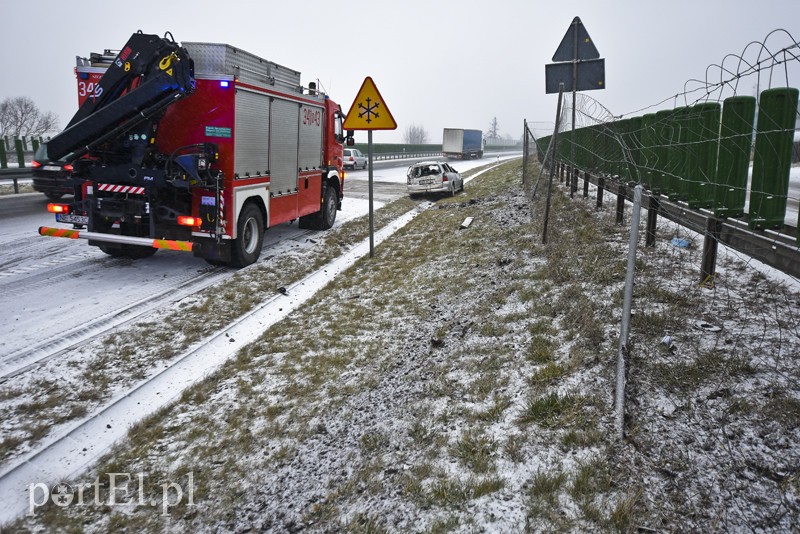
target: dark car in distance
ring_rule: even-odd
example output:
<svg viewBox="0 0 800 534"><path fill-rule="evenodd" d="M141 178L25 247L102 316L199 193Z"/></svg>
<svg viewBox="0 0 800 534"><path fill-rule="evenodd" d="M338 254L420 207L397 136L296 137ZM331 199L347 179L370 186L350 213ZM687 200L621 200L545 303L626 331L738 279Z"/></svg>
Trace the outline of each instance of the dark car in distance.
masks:
<svg viewBox="0 0 800 534"><path fill-rule="evenodd" d="M40 156L47 152L39 150L35 155L32 165L32 185L34 190L43 193L49 198L56 201L66 194L74 194L73 186L70 176L73 170L72 165L62 161L50 161Z"/></svg>

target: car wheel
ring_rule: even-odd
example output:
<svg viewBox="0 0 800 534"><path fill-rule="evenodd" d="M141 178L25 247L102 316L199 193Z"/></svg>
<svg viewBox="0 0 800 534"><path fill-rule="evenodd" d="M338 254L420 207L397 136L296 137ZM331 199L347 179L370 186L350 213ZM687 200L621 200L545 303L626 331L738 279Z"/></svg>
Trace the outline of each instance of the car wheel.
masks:
<svg viewBox="0 0 800 534"><path fill-rule="evenodd" d="M58 200L62 198L63 194L64 193L56 192L46 192L45 195L48 199L53 200Z"/></svg>

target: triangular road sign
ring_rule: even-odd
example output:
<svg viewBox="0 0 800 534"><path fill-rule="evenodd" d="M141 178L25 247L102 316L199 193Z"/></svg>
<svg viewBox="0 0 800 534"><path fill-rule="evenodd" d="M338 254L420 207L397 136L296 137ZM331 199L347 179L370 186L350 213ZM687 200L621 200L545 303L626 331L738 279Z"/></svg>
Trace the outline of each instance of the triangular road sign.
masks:
<svg viewBox="0 0 800 534"><path fill-rule="evenodd" d="M554 55L552 61L556 62L599 59L600 55L579 17L575 17ZM577 50L575 50L576 38L577 31Z"/></svg>
<svg viewBox="0 0 800 534"><path fill-rule="evenodd" d="M367 76L364 81L342 125L345 130L395 130L398 126L370 76Z"/></svg>

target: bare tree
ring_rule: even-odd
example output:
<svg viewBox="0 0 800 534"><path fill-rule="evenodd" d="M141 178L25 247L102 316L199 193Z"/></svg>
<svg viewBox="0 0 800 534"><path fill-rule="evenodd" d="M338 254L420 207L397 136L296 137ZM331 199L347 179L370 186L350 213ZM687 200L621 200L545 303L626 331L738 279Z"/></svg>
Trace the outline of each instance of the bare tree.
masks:
<svg viewBox="0 0 800 534"><path fill-rule="evenodd" d="M23 136L30 137L38 137L50 132L58 131L58 116L52 112L42 112L29 97L9 97L0 102L0 135L18 138Z"/></svg>
<svg viewBox="0 0 800 534"><path fill-rule="evenodd" d="M499 139L499 129L498 122L496 116L491 120L489 130L486 136L489 139Z"/></svg>
<svg viewBox="0 0 800 534"><path fill-rule="evenodd" d="M415 124L410 124L406 129L404 135L404 142L407 144L427 144L428 140L428 135L426 131L422 126L418 126Z"/></svg>

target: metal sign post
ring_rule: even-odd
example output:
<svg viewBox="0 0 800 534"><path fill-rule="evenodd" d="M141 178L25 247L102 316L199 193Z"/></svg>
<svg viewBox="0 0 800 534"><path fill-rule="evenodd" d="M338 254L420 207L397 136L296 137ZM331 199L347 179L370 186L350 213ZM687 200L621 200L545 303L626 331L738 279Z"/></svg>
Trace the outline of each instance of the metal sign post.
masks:
<svg viewBox="0 0 800 534"><path fill-rule="evenodd" d="M542 240L542 244L547 244L547 234L549 218L550 207L552 195L552 185L556 166L555 155L557 153L558 133L560 125L560 121L563 92L563 85L562 83L559 93L554 132L551 140L552 146L548 151L553 154L550 164L549 180L543 225Z"/></svg>
<svg viewBox="0 0 800 534"><path fill-rule="evenodd" d="M605 85L604 59L601 59L599 53L588 34L579 17L575 17L551 60L558 63L546 64L546 93L557 93L562 83L566 91L572 91L572 129L571 168L568 179L572 196L577 180L575 174L576 160L575 136L576 120L576 91L604 89Z"/></svg>
<svg viewBox="0 0 800 534"><path fill-rule="evenodd" d="M374 257L374 233L373 188L373 133L371 129L368 132L368 194L369 216L369 232L370 254L370 258Z"/></svg>
<svg viewBox="0 0 800 534"><path fill-rule="evenodd" d="M374 83L369 75L364 81L343 123L343 129L350 131L350 137L353 130L368 130L368 190L370 258L374 257L374 220L373 197L373 130L393 130L397 128L397 124Z"/></svg>
<svg viewBox="0 0 800 534"><path fill-rule="evenodd" d="M576 136L576 91L605 89L605 75L604 62L589 36L579 17L575 17L552 59L555 63L545 65L546 73L546 93L559 93L555 132L552 137L554 160L551 164L551 185L557 147L560 113L564 89L572 92L572 119L571 158L568 179L570 190L570 196L574 196L577 186ZM637 186L635 193L634 214L628 263L628 277L626 281L622 331L617 366L617 387L615 401L617 433L620 440L623 436L624 396L624 353L627 347L633 267L635 260L635 254L641 198L641 186ZM547 239L547 221L549 214L550 190L548 190L548 202L546 207L543 237L543 244Z"/></svg>

